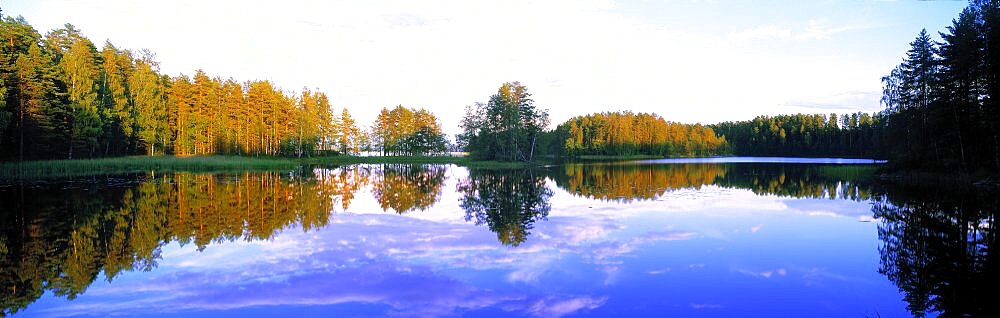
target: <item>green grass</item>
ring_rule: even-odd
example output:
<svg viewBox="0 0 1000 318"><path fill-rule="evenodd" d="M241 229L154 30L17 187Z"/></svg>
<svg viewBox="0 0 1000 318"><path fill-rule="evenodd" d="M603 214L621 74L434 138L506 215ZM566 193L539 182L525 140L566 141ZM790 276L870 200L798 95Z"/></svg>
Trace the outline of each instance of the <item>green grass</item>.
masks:
<svg viewBox="0 0 1000 318"><path fill-rule="evenodd" d="M522 168L537 166L542 163L477 161L468 157L454 156L394 156L380 157L358 156L341 156L302 158L224 156L212 155L208 156L177 157L173 156L137 156L89 159L28 161L21 163L14 162L0 163L0 180L28 180L137 173L156 172L160 173L177 172L226 172L251 171L281 171L297 169L302 166L310 166L333 167L351 164L453 164L466 167L485 169L499 169Z"/></svg>
<svg viewBox="0 0 1000 318"><path fill-rule="evenodd" d="M292 159L278 158L265 158L230 156L198 156L186 157L164 156L131 156L123 157L69 160L52 160L0 163L0 180L21 180L119 174L151 172L177 172L181 171L198 172L226 172L252 170L265 171L291 170L299 166L298 162Z"/></svg>

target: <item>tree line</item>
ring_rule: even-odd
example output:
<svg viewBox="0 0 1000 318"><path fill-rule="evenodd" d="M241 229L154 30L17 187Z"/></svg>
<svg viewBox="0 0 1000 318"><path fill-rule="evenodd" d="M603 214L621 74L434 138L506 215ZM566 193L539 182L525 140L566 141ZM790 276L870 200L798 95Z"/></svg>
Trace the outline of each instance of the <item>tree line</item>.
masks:
<svg viewBox="0 0 1000 318"><path fill-rule="evenodd" d="M857 113L841 115L833 114L760 116L750 121L726 122L706 126L671 122L655 114L624 111L598 113L574 117L560 124L554 130L547 130L548 112L535 106L526 87L517 82L504 83L487 103L479 103L467 107L462 123L463 132L455 140L476 159L507 161L530 161L540 157L557 158L569 158L592 155L603 156L629 156L640 155L666 157L687 157L727 155L731 154L753 156L864 157L880 158L885 156L882 146L887 140L884 114Z"/></svg>
<svg viewBox="0 0 1000 318"><path fill-rule="evenodd" d="M858 157L877 158L883 156L880 146L884 141L884 132L883 121L881 116L860 112L838 116L835 112L828 116L824 114L805 114L766 116L760 116L748 121L724 122L709 126L726 138L730 152L739 155L753 156Z"/></svg>
<svg viewBox="0 0 1000 318"><path fill-rule="evenodd" d="M893 162L902 168L933 169L1000 170L1000 106L995 98L1000 92L1000 7L997 0L972 0L968 5L944 32L938 32L942 42L934 41L926 30L922 30L910 45L903 62L882 78L883 88L882 104L886 107L882 114L885 120L887 142L883 145Z"/></svg>
<svg viewBox="0 0 1000 318"><path fill-rule="evenodd" d="M507 161L531 161L541 157L573 157L587 155L628 156L632 155L675 156L699 156L722 155L726 144L725 138L716 135L710 127L669 122L654 114L623 112L607 112L575 117L559 125L553 130L548 130L549 119L547 110L535 106L528 89L517 81L503 84L487 103L477 103L467 107L461 125L464 131L456 137L457 144L477 159Z"/></svg>
<svg viewBox="0 0 1000 318"><path fill-rule="evenodd" d="M712 128L696 124L692 125L666 121L659 115L624 111L599 113L575 117L561 124L555 129L552 148L557 154L569 156L590 155L611 155L615 156L648 155L667 157L684 157L722 155L727 139L716 135Z"/></svg>
<svg viewBox="0 0 1000 318"><path fill-rule="evenodd" d="M42 35L22 17L4 17L0 23L4 39L0 43L0 160L66 159L143 154L169 154L180 155L225 154L264 156L308 156L322 152L357 153L364 150L381 149L394 154L415 154L444 151L445 140L436 116L427 111L395 107L388 118L379 117L371 132L359 127L346 108L337 117L325 93L304 88L298 93L284 92L269 81L258 80L239 82L231 78L213 77L198 69L191 77L182 74L172 77L161 73L154 53L144 50L136 52L118 48L106 41L100 50L71 23Z"/></svg>

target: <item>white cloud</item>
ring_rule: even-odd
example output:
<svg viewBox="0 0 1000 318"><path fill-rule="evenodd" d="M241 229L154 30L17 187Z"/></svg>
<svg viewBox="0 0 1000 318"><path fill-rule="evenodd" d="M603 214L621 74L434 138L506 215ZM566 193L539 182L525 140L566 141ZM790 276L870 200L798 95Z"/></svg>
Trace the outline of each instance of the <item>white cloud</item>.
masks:
<svg viewBox="0 0 1000 318"><path fill-rule="evenodd" d="M553 299L541 300L535 303L530 309L531 313L539 317L551 317L555 318L560 317L583 310L591 310L601 306L607 301L607 298L580 297L571 299L561 300Z"/></svg>

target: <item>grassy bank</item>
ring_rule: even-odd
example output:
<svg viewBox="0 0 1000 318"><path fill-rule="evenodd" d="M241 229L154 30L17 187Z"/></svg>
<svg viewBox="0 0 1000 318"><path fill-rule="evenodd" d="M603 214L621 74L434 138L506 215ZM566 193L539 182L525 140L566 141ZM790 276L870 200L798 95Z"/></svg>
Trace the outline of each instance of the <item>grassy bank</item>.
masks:
<svg viewBox="0 0 1000 318"><path fill-rule="evenodd" d="M292 170L302 166L334 167L351 164L452 164L467 167L489 169L521 168L540 165L538 163L479 161L459 156L400 156L378 157L341 156L303 158L253 157L231 156L198 156L186 157L164 156L131 156L123 157L91 159L30 161L21 163L14 162L0 163L0 180L25 180L153 172L218 172L255 171L273 171Z"/></svg>

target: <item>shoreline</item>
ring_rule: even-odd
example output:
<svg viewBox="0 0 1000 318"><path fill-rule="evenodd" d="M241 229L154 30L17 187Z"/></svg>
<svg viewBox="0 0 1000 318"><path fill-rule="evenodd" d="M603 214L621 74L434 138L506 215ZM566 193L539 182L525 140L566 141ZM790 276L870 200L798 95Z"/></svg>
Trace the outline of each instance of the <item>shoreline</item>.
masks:
<svg viewBox="0 0 1000 318"><path fill-rule="evenodd" d="M40 180L77 177L104 176L139 173L171 173L176 172L219 173L249 171L290 171L306 167L334 167L356 164L450 164L469 168L488 169L510 169L540 167L548 165L576 162L581 163L660 159L671 159L652 156L590 156L559 161L548 159L531 162L505 162L476 160L466 156L339 156L300 158L234 156L214 155L178 157L174 156L139 156L86 159L70 159L17 162L0 162L0 182ZM872 177L883 182L910 184L937 184L966 185L987 188L1000 189L1000 176L987 174L963 173L932 171L879 171Z"/></svg>
<svg viewBox="0 0 1000 318"><path fill-rule="evenodd" d="M138 173L203 172L201 173L252 171L290 171L304 167L332 167L355 164L452 164L460 166L487 169L525 168L544 165L546 162L511 162L481 161L462 156L342 156L299 158L208 155L183 157L169 156L136 156L82 159L43 160L20 162L0 162L0 181L21 181Z"/></svg>

